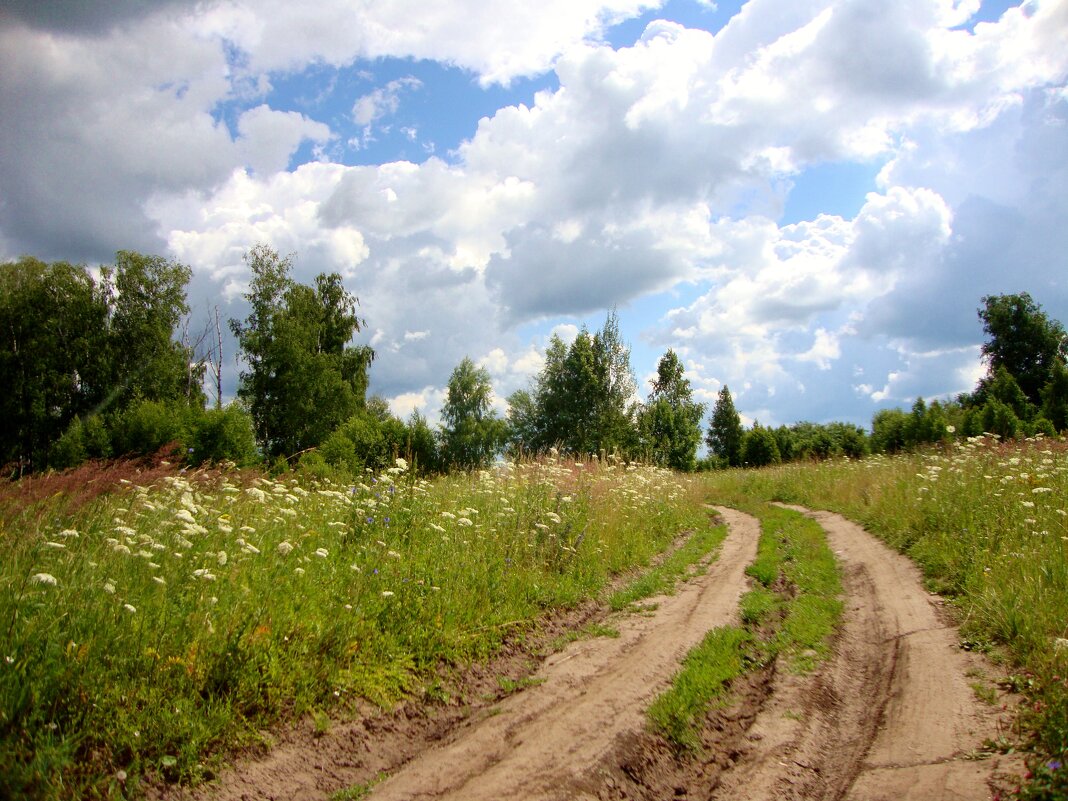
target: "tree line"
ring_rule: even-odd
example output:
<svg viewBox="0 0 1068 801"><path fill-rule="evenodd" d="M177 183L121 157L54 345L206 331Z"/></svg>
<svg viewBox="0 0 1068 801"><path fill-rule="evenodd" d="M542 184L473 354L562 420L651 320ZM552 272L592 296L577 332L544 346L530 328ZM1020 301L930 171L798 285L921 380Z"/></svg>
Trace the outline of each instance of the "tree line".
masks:
<svg viewBox="0 0 1068 801"><path fill-rule="evenodd" d="M1064 329L1025 294L987 297L978 313L989 338L982 350L989 370L975 391L947 402L917 400L911 410L883 410L874 415L871 434L851 423L743 427L728 387L721 388L705 431L705 405L696 401L681 359L670 349L660 358L650 396L642 403L615 310L595 333L583 328L569 344L554 334L547 346L544 366L527 387L508 396L506 416L495 413L489 372L466 357L451 373L438 427L417 413L400 421L382 398L366 396L374 349L350 343L364 325L357 300L337 273L322 273L308 286L293 279L292 259L259 244L244 256L251 274L245 319L228 321L243 360L235 402L222 406L222 335L218 310L199 333L191 331L186 290L192 270L173 260L120 250L113 264L95 270L63 262L46 263L28 256L0 266L0 411L7 423L0 431L0 460L8 474L72 466L88 459L169 450L171 457L194 463L228 460L241 464L263 461L280 468L298 463L312 471L381 469L401 457L423 472L478 468L502 454L541 454L552 448L575 455L613 455L685 471L898 451L957 436L991 432L1007 437L1068 429L1068 387ZM204 388L207 379L215 399L211 405ZM709 455L697 459L702 439Z"/></svg>

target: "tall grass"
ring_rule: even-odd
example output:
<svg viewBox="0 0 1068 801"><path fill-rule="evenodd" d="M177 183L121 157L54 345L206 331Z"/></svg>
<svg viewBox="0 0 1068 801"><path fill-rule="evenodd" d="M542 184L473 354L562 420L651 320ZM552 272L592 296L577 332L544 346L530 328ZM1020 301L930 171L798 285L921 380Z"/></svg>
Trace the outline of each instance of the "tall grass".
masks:
<svg viewBox="0 0 1068 801"><path fill-rule="evenodd" d="M951 598L959 609L966 646L984 649L995 645L1008 661L1007 670L1024 673L1012 681L1029 690L1033 703L1022 722L1034 735L1039 750L1055 757L1049 764L1063 763L1068 747L1068 487L1068 449L1063 440L1051 441L1039 438L1017 443L1000 443L988 436L920 454L746 471L725 472L708 478L716 499L773 499L835 510L859 522L920 564L931 587Z"/></svg>
<svg viewBox="0 0 1068 801"><path fill-rule="evenodd" d="M512 631L526 626L545 609L570 606L598 592L612 574L646 563L682 529L708 525L698 483L650 468L550 461L517 465L429 482L409 476L404 464L350 484L306 477L256 478L245 485L224 476L180 475L99 498L72 517L44 513L7 524L0 532L0 766L0 797L125 796L149 771L175 781L197 781L217 768L210 755L256 737L258 730L280 718L368 699L385 705L419 689L440 665L485 657Z"/></svg>

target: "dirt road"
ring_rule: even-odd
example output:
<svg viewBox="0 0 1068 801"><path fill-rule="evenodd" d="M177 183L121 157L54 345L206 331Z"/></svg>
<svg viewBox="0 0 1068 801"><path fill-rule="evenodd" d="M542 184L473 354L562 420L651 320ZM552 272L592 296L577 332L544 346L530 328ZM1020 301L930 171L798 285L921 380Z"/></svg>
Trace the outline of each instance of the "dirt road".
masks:
<svg viewBox="0 0 1068 801"><path fill-rule="evenodd" d="M669 682L684 654L711 628L735 622L738 599L747 586L743 570L754 559L760 524L753 518L729 509L717 509L731 529L710 569L680 586L676 595L657 598L655 612L614 616L610 621L621 636L578 641L544 661L523 690L469 716L434 717L423 710L349 724L321 739L298 738L275 749L267 760L244 765L200 797L225 799L326 798L335 790L369 781L381 770L391 775L370 793L373 801L588 799L708 799L858 801L978 801L991 798L991 776L1021 766L1005 757L980 754L984 741L999 734L998 709L979 702L971 685L990 667L958 647L959 635L941 612L939 599L925 591L915 565L837 514L801 510L822 524L842 567L846 612L832 658L812 675L796 676L783 669L749 677L735 688L736 701L705 730L705 760L679 759L647 730L645 710Z"/></svg>
<svg viewBox="0 0 1068 801"><path fill-rule="evenodd" d="M759 528L756 520L728 509L718 509L732 530L706 573L681 586L676 595L650 599L659 605L654 615L630 615L619 619L620 638L578 642L548 660L534 678L542 683L501 703L500 712L446 746L427 753L375 789L372 797L377 801L428 799L482 800L575 798L575 787L590 770L610 755L619 736L643 730L647 706L669 683L683 656L709 629L735 620L738 599L745 588L744 569L755 557Z"/></svg>

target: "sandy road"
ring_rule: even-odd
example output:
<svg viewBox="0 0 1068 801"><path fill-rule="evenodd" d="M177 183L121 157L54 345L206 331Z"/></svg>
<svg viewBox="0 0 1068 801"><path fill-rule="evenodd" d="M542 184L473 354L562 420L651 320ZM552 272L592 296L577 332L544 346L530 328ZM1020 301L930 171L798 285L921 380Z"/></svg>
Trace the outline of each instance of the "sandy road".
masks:
<svg viewBox="0 0 1068 801"><path fill-rule="evenodd" d="M779 674L772 696L750 730L749 745L737 768L725 776L714 798L886 801L978 801L991 797L989 782L997 771L1018 768L1018 764L1001 757L975 759L986 739L998 735L997 711L978 700L969 682L984 669L981 658L959 649L959 633L940 615L938 598L925 591L916 565L853 523L836 514L793 508L820 522L842 566L846 608L835 658L816 675L805 679Z"/></svg>
<svg viewBox="0 0 1068 801"><path fill-rule="evenodd" d="M424 753L375 789L371 796L375 801L427 799L462 799L466 801L574 798L583 778L610 754L619 737L642 730L647 706L668 684L682 657L710 629L735 620L738 600L746 585L743 569L755 558L759 524L752 518L729 509L718 509L731 529L708 572L682 585L675 595L654 599L659 605L653 615L629 615L619 619L620 638L579 641L546 661L534 678L543 682L502 702L496 714L465 730L452 742Z"/></svg>

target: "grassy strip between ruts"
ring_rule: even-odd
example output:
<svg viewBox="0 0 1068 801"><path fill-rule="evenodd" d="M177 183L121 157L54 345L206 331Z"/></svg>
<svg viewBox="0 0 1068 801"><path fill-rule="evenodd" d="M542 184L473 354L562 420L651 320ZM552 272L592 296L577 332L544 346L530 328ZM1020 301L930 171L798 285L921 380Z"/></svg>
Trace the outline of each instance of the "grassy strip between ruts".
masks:
<svg viewBox="0 0 1068 801"><path fill-rule="evenodd" d="M662 562L612 594L607 602L613 611L620 611L641 600L660 594L671 593L677 581L693 568L703 570L697 566L722 544L727 532L725 525L697 529L682 545Z"/></svg>
<svg viewBox="0 0 1068 801"><path fill-rule="evenodd" d="M744 627L726 626L711 630L699 645L691 650L669 688L656 699L648 712L655 728L681 751L699 751L701 724L712 704L726 701L730 681L750 669L763 666L781 655L793 669L806 673L827 655L831 639L841 617L840 584L837 565L819 525L795 512L764 504L746 504L744 510L761 518L762 529L757 558L746 571L758 584L742 597L740 608ZM792 598L784 592L780 576L796 590Z"/></svg>

